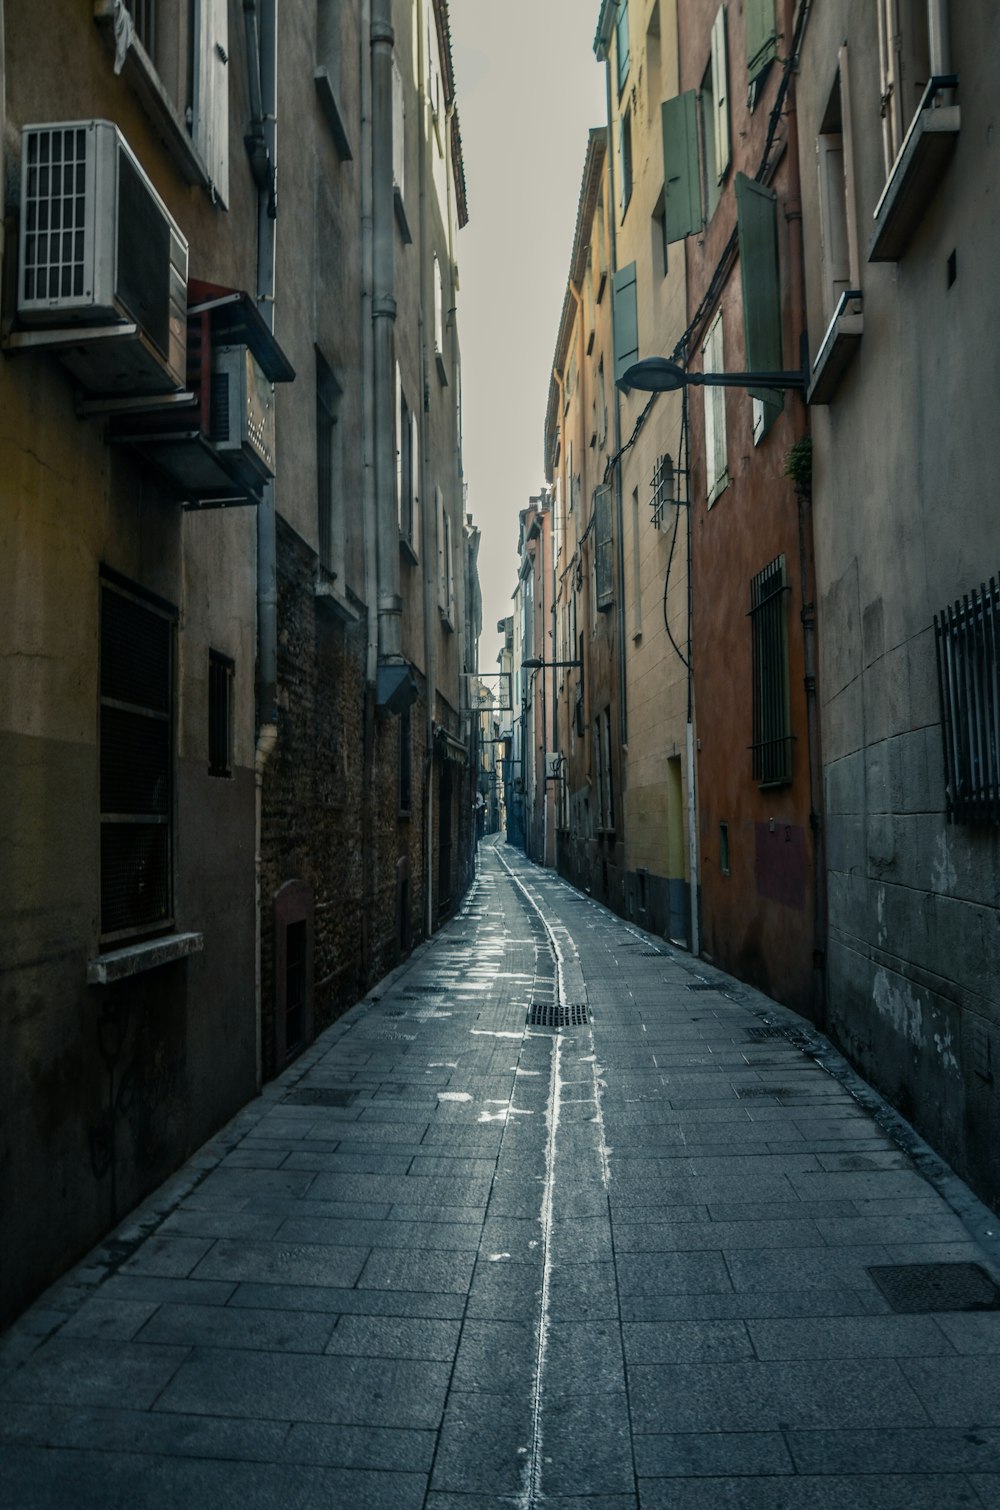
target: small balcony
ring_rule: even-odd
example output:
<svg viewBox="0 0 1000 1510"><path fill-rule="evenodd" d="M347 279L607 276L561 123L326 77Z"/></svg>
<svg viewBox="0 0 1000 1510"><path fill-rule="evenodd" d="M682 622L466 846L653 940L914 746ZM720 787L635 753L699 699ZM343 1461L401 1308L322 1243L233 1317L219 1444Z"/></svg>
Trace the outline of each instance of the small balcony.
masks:
<svg viewBox="0 0 1000 1510"><path fill-rule="evenodd" d="M908 130L874 214L874 228L867 259L874 262L896 261L903 256L934 193L957 143L960 126L960 108L951 101L958 82L957 76L933 76L929 81L919 107Z"/></svg>

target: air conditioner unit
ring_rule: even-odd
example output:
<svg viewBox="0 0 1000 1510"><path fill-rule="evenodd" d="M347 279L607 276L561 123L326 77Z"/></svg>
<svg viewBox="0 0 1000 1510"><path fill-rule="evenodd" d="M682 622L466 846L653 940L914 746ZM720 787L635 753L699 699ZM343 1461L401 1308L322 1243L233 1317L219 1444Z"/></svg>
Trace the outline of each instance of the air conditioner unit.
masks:
<svg viewBox="0 0 1000 1510"><path fill-rule="evenodd" d="M164 393L184 387L186 362L188 244L117 127L107 120L31 124L22 129L22 176L17 313L21 324L66 334L66 338L47 342L86 387L98 393Z"/></svg>
<svg viewBox="0 0 1000 1510"><path fill-rule="evenodd" d="M235 464L237 473L253 487L274 476L275 431L273 387L247 345L227 344L214 348L212 358L210 427L209 439L218 452Z"/></svg>

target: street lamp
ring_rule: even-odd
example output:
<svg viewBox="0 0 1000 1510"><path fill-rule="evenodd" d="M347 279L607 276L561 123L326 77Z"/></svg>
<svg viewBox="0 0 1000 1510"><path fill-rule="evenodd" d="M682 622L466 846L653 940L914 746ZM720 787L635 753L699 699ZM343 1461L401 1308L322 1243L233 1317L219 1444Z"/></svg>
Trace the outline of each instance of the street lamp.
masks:
<svg viewBox="0 0 1000 1510"><path fill-rule="evenodd" d="M689 371L669 359L653 356L640 361L627 368L615 385L624 391L632 389L651 392L675 392L686 385L805 390L806 378L802 371L727 373L713 372L705 373Z"/></svg>
<svg viewBox="0 0 1000 1510"><path fill-rule="evenodd" d="M569 667L574 668L581 668L583 663L581 659L549 661L536 657L529 657L521 661L522 668L531 669L543 669Z"/></svg>

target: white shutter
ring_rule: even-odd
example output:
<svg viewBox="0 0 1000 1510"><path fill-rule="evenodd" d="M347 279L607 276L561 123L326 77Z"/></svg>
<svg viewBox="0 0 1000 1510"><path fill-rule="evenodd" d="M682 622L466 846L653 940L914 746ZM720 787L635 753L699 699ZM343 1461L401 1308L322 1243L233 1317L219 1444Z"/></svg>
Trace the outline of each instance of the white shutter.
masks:
<svg viewBox="0 0 1000 1510"><path fill-rule="evenodd" d="M707 497L710 505L725 486L727 470L727 450L725 400L725 388L706 385L703 389L705 417L705 446ZM725 371L722 338L722 313L720 309L711 327L703 349L703 368L706 373Z"/></svg>
<svg viewBox="0 0 1000 1510"><path fill-rule="evenodd" d="M716 180L721 183L730 161L730 139L728 97L728 64L726 34L725 6L721 5L713 23L711 41L712 84L715 114L715 164Z"/></svg>
<svg viewBox="0 0 1000 1510"><path fill-rule="evenodd" d="M392 131L393 177L394 185L402 196L404 192L405 152L405 112L403 82L395 54L392 63Z"/></svg>
<svg viewBox="0 0 1000 1510"><path fill-rule="evenodd" d="M403 423L402 406L403 402L400 367L397 361L395 367L394 420L395 467L396 487L397 516L400 532L404 530L403 507L403 437L402 433Z"/></svg>
<svg viewBox="0 0 1000 1510"><path fill-rule="evenodd" d="M229 201L229 77L228 0L195 0L195 45L192 136L210 174L213 193L225 207Z"/></svg>

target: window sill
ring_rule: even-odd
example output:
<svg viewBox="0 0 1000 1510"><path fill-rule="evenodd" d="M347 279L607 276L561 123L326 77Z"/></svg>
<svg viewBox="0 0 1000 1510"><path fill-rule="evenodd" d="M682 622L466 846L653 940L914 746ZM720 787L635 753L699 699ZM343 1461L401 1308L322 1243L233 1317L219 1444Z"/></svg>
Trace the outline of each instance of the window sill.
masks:
<svg viewBox="0 0 1000 1510"><path fill-rule="evenodd" d="M343 116L340 108L329 72L325 67L317 67L314 72L314 80L316 91L341 162L353 160L353 155Z"/></svg>
<svg viewBox="0 0 1000 1510"><path fill-rule="evenodd" d="M448 386L448 380L447 371L443 355L440 350L435 349L435 360L437 372L440 383L444 386Z"/></svg>
<svg viewBox="0 0 1000 1510"><path fill-rule="evenodd" d="M439 607L439 616L442 628L449 633L454 633L454 626L449 612L444 609Z"/></svg>
<svg viewBox="0 0 1000 1510"><path fill-rule="evenodd" d="M728 488L730 481L727 470L715 483L708 493L707 498L707 506L710 510L725 490Z"/></svg>
<svg viewBox="0 0 1000 1510"><path fill-rule="evenodd" d="M88 960L87 965L87 983L91 985L109 985L147 971L182 959L203 949L204 937L202 933L190 932L169 935L111 951Z"/></svg>
<svg viewBox="0 0 1000 1510"><path fill-rule="evenodd" d="M172 161L185 182L202 186L211 196L213 192L211 173L191 138L183 118L168 94L150 58L133 32L123 59L121 77L138 98L157 129ZM94 0L93 11L94 19L111 54L116 55L115 28L116 0Z"/></svg>
<svg viewBox="0 0 1000 1510"><path fill-rule="evenodd" d="M905 253L956 146L960 127L960 111L957 105L933 106L931 102L945 88L955 88L957 78L933 78L929 81L920 106L910 126L874 214L874 228L867 259L873 262L897 261Z"/></svg>
<svg viewBox="0 0 1000 1510"><path fill-rule="evenodd" d="M843 293L821 345L812 369L811 382L807 395L808 404L828 404L834 396L844 373L861 342L863 331L863 294L857 290L848 290Z"/></svg>
<svg viewBox="0 0 1000 1510"><path fill-rule="evenodd" d="M357 608L350 602L343 591L337 586L335 575L319 565L314 586L314 595L317 602L327 608L331 614L345 623L352 624L359 622L361 615Z"/></svg>
<svg viewBox="0 0 1000 1510"><path fill-rule="evenodd" d="M409 538L404 533L400 533L399 540L399 548L401 557L410 564L415 565L419 564L419 558L416 549Z"/></svg>

